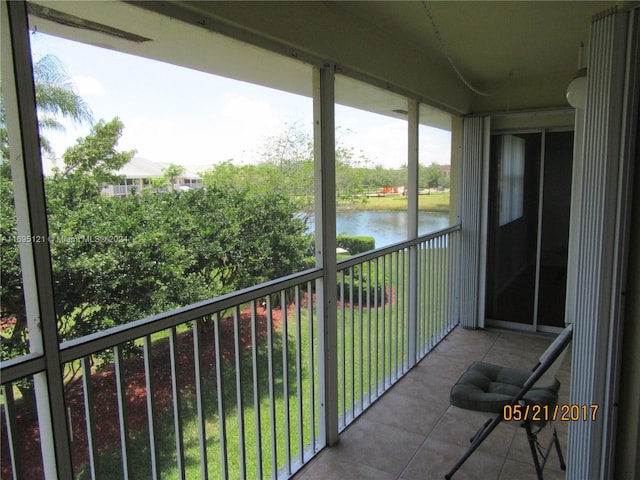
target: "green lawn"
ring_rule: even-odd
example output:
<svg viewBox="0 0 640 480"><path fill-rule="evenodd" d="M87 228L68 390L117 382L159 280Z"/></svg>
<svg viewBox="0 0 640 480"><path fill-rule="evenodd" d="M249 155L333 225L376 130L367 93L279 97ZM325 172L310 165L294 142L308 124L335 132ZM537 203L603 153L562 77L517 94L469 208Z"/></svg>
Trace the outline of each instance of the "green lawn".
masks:
<svg viewBox="0 0 640 480"><path fill-rule="evenodd" d="M398 195L389 195L384 197L369 197L364 201L358 201L347 203L339 203L338 208L348 210L379 211L390 211L407 210L408 206L408 200L406 196ZM430 211L446 213L449 212L450 198L449 191L445 192L435 192L430 194L420 195L418 198L418 207L420 211Z"/></svg>

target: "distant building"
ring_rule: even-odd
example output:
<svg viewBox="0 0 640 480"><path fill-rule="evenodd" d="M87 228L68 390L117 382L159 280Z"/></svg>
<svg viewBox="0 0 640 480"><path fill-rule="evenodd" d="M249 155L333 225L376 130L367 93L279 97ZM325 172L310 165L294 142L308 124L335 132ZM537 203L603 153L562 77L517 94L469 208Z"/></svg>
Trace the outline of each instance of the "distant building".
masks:
<svg viewBox="0 0 640 480"><path fill-rule="evenodd" d="M139 193L144 189L152 187L152 180L156 178L161 178L165 176L164 170L171 165L167 163L154 162L144 158L139 157L135 157L116 173L124 178L120 184L110 185L103 186L102 193L109 196L124 196ZM174 179L174 184L173 188L183 190L203 188L203 180L198 174L185 167L185 171L179 176Z"/></svg>

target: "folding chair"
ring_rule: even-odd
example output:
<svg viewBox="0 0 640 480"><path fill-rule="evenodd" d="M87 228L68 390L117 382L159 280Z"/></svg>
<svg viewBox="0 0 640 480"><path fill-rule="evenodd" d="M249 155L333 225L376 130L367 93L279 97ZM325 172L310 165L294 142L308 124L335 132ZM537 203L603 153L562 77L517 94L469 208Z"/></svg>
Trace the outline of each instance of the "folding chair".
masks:
<svg viewBox="0 0 640 480"><path fill-rule="evenodd" d="M566 467L555 427L553 426L552 438L545 450L538 443L537 435L547 423L555 417L560 385L555 376L573 335L573 327L571 323L552 343L542 355L532 371L519 370L481 362L474 362L453 387L450 394L451 404L464 409L492 413L497 415L487 420L470 440L471 444L466 452L444 477L449 480L504 418L505 406L509 412L517 412L528 439L538 479L543 480L543 470L551 450L555 445L563 471Z"/></svg>

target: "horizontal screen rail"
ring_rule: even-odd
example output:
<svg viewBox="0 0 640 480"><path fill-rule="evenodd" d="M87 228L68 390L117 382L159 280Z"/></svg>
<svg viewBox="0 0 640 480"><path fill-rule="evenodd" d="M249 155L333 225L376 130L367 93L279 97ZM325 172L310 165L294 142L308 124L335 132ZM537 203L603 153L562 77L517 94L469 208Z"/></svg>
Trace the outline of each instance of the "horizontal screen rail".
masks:
<svg viewBox="0 0 640 480"><path fill-rule="evenodd" d="M372 260L390 253L417 245L424 242L447 235L453 232L459 231L462 225L458 224L438 231L421 236L415 239L399 242L382 248L359 254L344 260L339 261L337 264L339 270L348 268L367 261Z"/></svg>
<svg viewBox="0 0 640 480"><path fill-rule="evenodd" d="M76 339L60 344L62 362L69 362L130 341L191 321L229 309L236 306L322 277L322 269L312 269L241 290L170 311L165 312Z"/></svg>

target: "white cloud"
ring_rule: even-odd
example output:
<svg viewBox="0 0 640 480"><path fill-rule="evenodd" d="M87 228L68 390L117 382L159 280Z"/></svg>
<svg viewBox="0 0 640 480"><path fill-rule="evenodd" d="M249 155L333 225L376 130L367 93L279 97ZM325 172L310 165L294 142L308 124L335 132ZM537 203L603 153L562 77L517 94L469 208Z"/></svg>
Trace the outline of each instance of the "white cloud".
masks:
<svg viewBox="0 0 640 480"><path fill-rule="evenodd" d="M71 78L78 93L81 97L98 96L106 95L106 91L99 80L89 76L76 76Z"/></svg>

